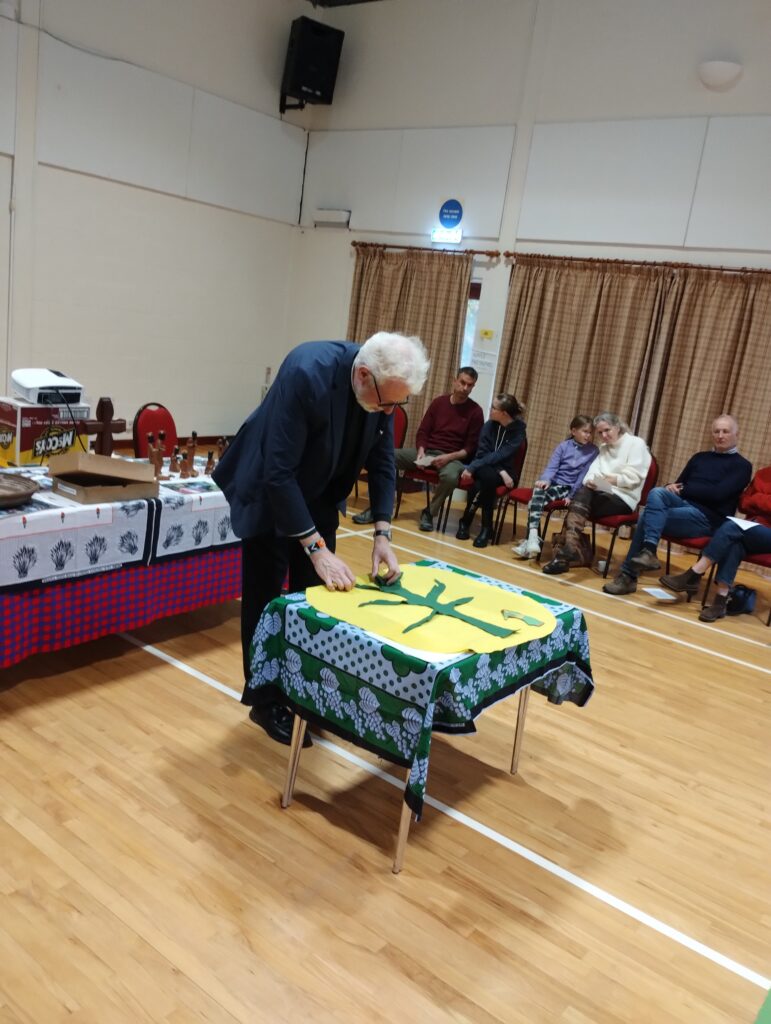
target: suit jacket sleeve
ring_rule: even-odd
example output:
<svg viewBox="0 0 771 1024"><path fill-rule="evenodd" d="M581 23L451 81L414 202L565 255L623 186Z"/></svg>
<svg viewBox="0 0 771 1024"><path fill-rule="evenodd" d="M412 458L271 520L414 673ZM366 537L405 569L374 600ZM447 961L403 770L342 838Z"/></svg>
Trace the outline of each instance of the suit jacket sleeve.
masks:
<svg viewBox="0 0 771 1024"><path fill-rule="evenodd" d="M369 497L374 521L391 521L394 504L396 470L394 455L394 416L382 414L380 420L375 442L369 453L366 462Z"/></svg>
<svg viewBox="0 0 771 1024"><path fill-rule="evenodd" d="M322 426L317 420L318 384L313 384L305 372L297 370L276 379L273 386L279 390L274 397L276 404L264 453L264 476L267 496L273 511L274 521L285 535L294 536L307 532L315 525L309 511L299 483L303 471L309 437Z"/></svg>

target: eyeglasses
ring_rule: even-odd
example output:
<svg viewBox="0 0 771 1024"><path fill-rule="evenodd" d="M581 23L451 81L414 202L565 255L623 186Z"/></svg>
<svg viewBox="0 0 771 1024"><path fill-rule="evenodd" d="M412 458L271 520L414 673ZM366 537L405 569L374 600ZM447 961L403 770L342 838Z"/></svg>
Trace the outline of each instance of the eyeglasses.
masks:
<svg viewBox="0 0 771 1024"><path fill-rule="evenodd" d="M400 402L383 402L375 376L370 369L369 371L378 399L377 406L382 409L392 409L398 407L403 407L409 404L409 397Z"/></svg>

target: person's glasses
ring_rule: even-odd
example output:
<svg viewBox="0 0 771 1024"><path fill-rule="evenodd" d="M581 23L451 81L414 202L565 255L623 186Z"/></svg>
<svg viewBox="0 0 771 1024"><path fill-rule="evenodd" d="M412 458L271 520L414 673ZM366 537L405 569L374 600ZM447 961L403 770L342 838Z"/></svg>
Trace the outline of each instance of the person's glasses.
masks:
<svg viewBox="0 0 771 1024"><path fill-rule="evenodd" d="M378 399L377 406L382 409L391 409L408 405L409 401L409 396L404 400L400 402L383 402L375 376L370 369L369 371Z"/></svg>

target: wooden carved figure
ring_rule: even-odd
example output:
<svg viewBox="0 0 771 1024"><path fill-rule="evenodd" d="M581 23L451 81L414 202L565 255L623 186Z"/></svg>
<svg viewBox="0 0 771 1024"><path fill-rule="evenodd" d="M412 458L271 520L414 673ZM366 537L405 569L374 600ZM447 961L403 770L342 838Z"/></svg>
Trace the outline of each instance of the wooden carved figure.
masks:
<svg viewBox="0 0 771 1024"><path fill-rule="evenodd" d="M195 468L195 460L197 445L197 431L191 431L191 435L188 441L188 452L190 471L190 476L195 477L199 474L198 473Z"/></svg>

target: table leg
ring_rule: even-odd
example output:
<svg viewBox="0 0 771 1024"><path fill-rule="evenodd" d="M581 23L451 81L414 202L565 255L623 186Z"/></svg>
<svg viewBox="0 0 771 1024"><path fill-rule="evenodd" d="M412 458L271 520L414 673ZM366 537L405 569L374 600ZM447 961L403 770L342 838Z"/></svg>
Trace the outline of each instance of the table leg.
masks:
<svg viewBox="0 0 771 1024"><path fill-rule="evenodd" d="M291 803L306 729L307 723L299 714L295 713L293 721L293 728L284 790L281 799L281 808L287 808Z"/></svg>
<svg viewBox="0 0 771 1024"><path fill-rule="evenodd" d="M403 801L401 815L399 830L397 840L395 857L392 869L393 874L398 874L402 870L406 848L407 839L412 816L412 812L407 803ZM408 769L406 781L409 782L410 772Z"/></svg>
<svg viewBox="0 0 771 1024"><path fill-rule="evenodd" d="M527 710L530 693L530 686L525 686L519 693L519 698L511 766L511 774L516 774L523 740Z"/></svg>

